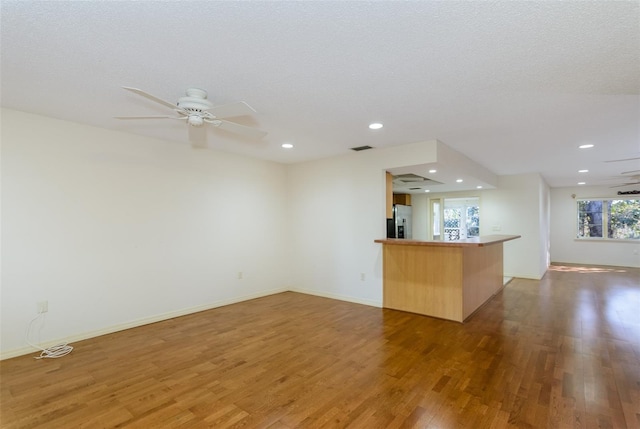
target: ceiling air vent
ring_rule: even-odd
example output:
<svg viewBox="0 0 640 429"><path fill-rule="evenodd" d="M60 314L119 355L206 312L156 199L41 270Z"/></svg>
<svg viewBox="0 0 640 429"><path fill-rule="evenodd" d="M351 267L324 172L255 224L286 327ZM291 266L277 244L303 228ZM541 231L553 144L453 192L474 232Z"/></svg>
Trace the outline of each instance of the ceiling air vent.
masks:
<svg viewBox="0 0 640 429"><path fill-rule="evenodd" d="M411 186L414 187L418 185L421 187L428 185L439 185L443 183L428 178L411 173L407 174L404 174L393 176L393 183L398 186L407 187ZM409 188L414 190L417 188Z"/></svg>
<svg viewBox="0 0 640 429"><path fill-rule="evenodd" d="M356 151L362 151L372 149L372 147L370 146L367 145L363 146L355 147L351 148L351 150Z"/></svg>
<svg viewBox="0 0 640 429"><path fill-rule="evenodd" d="M411 183L428 181L429 179L426 178L415 174L409 173L410 174L406 174L398 175L393 177L394 179L404 183Z"/></svg>

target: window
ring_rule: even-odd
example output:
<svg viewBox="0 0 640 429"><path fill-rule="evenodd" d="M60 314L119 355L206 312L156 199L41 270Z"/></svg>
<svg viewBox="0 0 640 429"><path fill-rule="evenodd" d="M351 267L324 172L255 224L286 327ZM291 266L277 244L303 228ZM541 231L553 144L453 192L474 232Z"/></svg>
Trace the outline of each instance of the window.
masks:
<svg viewBox="0 0 640 429"><path fill-rule="evenodd" d="M577 200L577 212L578 216L577 223L577 238L596 238L616 240L640 240L640 198L631 198L633 199L619 200L593 199Z"/></svg>
<svg viewBox="0 0 640 429"><path fill-rule="evenodd" d="M451 241L479 236L480 231L479 202L479 198L475 197L467 198L448 198L444 200L443 216L444 240Z"/></svg>

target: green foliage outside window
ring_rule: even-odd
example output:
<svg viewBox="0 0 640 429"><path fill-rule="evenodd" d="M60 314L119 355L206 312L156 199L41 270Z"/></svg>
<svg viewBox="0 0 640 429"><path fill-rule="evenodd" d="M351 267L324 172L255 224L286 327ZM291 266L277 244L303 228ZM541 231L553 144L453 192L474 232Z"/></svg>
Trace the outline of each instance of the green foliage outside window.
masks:
<svg viewBox="0 0 640 429"><path fill-rule="evenodd" d="M466 221L467 223L467 237L475 237L479 236L479 228L480 224L479 211L479 206L468 206L467 209Z"/></svg>
<svg viewBox="0 0 640 429"><path fill-rule="evenodd" d="M631 200L614 200L609 202L608 207L609 212L608 215L609 220L608 231L608 237L614 239L640 239L640 200L635 199Z"/></svg>
<svg viewBox="0 0 640 429"><path fill-rule="evenodd" d="M622 240L631 240L640 239L640 199L630 199L626 200L578 200L578 219L577 238L604 238Z"/></svg>

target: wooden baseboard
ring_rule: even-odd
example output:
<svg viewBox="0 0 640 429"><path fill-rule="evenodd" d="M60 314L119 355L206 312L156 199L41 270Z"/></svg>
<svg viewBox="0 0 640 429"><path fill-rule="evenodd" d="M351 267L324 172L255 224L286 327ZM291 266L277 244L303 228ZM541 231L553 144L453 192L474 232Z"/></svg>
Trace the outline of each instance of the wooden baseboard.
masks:
<svg viewBox="0 0 640 429"><path fill-rule="evenodd" d="M364 300L362 299L344 295L328 293L324 292L307 289L297 288L290 288L289 291L328 298L359 304L380 308L382 308L382 302L371 300Z"/></svg>
<svg viewBox="0 0 640 429"><path fill-rule="evenodd" d="M120 331L145 325L173 318L195 313L262 297L289 291L289 288L280 288L238 297L226 300L222 300L207 304L169 312L144 318L139 319L93 331L85 332L75 335L50 341L40 344L41 347L46 348L62 343L72 343ZM31 346L21 348L7 351L0 354L0 360L3 360L27 354L40 352Z"/></svg>

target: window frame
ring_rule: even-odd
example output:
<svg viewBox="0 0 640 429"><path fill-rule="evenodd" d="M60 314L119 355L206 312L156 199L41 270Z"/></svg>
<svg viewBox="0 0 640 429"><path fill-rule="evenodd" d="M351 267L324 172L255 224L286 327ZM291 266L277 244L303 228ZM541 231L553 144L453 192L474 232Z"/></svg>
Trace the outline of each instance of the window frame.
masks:
<svg viewBox="0 0 640 429"><path fill-rule="evenodd" d="M575 240L580 241L620 242L625 242L636 243L640 242L640 236L637 238L610 238L609 235L609 216L610 206L613 201L625 201L632 200L640 202L640 196L630 195L618 195L614 197L582 198L576 199L575 212ZM580 226L580 202L586 201L599 201L601 206L601 211L602 223L601 227L602 231L602 237L580 237Z"/></svg>

